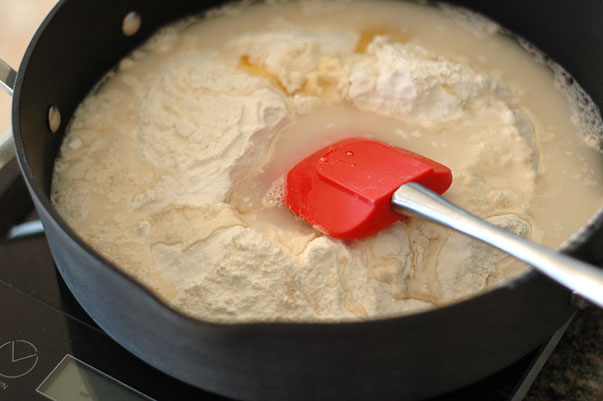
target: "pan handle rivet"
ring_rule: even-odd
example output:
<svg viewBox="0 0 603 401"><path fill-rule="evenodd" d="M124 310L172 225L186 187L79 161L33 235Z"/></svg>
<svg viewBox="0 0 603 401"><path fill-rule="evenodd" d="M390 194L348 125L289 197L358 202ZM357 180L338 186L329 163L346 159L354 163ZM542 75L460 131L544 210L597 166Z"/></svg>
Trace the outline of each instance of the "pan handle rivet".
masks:
<svg viewBox="0 0 603 401"><path fill-rule="evenodd" d="M52 133L56 133L59 129L61 124L61 117L60 110L55 106L50 106L48 110L48 122L49 128Z"/></svg>
<svg viewBox="0 0 603 401"><path fill-rule="evenodd" d="M133 11L127 14L124 18L122 25L122 29L123 33L127 36L132 36L137 33L141 25L141 18L139 14Z"/></svg>

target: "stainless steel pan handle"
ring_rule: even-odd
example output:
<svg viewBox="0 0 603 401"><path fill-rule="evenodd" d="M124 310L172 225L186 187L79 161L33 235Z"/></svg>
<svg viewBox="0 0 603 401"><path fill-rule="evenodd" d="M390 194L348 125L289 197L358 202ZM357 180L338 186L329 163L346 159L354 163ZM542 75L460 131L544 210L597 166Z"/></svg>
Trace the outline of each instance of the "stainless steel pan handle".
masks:
<svg viewBox="0 0 603 401"><path fill-rule="evenodd" d="M13 94L16 80L17 72L1 59L0 60L0 87L7 93L12 96ZM11 129L10 129L4 133L0 132L0 168L15 155L14 143ZM40 221L36 219L36 221L27 222L12 228L8 236L9 239L28 236L38 234L43 232L43 227Z"/></svg>
<svg viewBox="0 0 603 401"><path fill-rule="evenodd" d="M18 73L0 58L0 87L7 93L12 96L13 94L17 74Z"/></svg>
<svg viewBox="0 0 603 401"><path fill-rule="evenodd" d="M0 88L10 95L13 95L16 80L17 72L1 59L0 60ZM0 131L0 168L15 155L14 144L11 131L10 129L5 132Z"/></svg>

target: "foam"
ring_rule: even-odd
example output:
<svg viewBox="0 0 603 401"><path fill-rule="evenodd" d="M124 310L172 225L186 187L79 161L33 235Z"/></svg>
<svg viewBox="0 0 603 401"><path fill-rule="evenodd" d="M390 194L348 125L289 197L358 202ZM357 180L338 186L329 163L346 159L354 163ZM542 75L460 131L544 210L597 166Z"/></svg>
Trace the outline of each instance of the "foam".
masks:
<svg viewBox="0 0 603 401"><path fill-rule="evenodd" d="M285 205L286 189L286 176L282 175L272 183L262 200L262 205L265 207L277 207Z"/></svg>
<svg viewBox="0 0 603 401"><path fill-rule="evenodd" d="M565 94L569 102L572 116L572 121L576 126L586 145L599 153L603 153L603 122L599 108L588 94L567 71L530 42L501 27L495 22L482 15L461 7L455 6L445 3L441 3L437 6L454 21L478 37L485 37L499 32L514 38L526 52L530 54L538 64L544 65L550 68L554 75L554 86Z"/></svg>
<svg viewBox="0 0 603 401"><path fill-rule="evenodd" d="M560 65L555 62L543 52L530 42L518 36L505 32L516 38L518 42L524 50L533 56L535 61L541 65L545 65L551 69L554 75L554 86L565 94L568 100L572 116L572 122L578 127L579 132L587 146L600 153L603 153L603 123L599 107L595 103L590 96L567 71Z"/></svg>
<svg viewBox="0 0 603 401"><path fill-rule="evenodd" d="M486 37L494 34L500 31L500 26L495 22L485 16L464 8L444 3L438 3L438 7L449 17L464 28L473 34L479 37Z"/></svg>
<svg viewBox="0 0 603 401"><path fill-rule="evenodd" d="M84 185L77 183L73 184L54 184L51 193L51 199L54 205L60 208L62 215L72 222L76 222L85 219L90 211L91 207L88 197L88 192Z"/></svg>

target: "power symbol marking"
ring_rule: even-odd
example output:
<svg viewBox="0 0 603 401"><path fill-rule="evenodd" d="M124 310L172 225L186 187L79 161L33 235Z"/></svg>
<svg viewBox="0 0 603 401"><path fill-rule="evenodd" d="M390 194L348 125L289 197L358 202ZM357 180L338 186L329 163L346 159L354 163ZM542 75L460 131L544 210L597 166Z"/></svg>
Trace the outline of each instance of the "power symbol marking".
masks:
<svg viewBox="0 0 603 401"><path fill-rule="evenodd" d="M38 361L38 351L34 344L25 340L12 340L0 345L0 376L7 378L17 378L26 375L34 369Z"/></svg>

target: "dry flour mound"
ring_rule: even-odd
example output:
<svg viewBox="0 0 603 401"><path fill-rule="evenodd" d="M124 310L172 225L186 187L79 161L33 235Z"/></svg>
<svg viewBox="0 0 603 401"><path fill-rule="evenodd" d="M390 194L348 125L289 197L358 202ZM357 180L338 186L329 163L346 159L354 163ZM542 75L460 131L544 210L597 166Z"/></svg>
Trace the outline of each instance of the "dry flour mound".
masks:
<svg viewBox="0 0 603 401"><path fill-rule="evenodd" d="M344 96L361 109L401 118L418 118L436 120L456 118L460 116L466 103L471 99L477 97L494 88L494 83L487 75L475 72L470 67L443 59L421 48L405 44L391 43L387 37L377 36L368 47L366 55L350 65L348 82L344 89Z"/></svg>
<svg viewBox="0 0 603 401"><path fill-rule="evenodd" d="M155 168L168 170L166 177L143 194L136 197L134 207L141 207L149 203L157 203L161 206L170 205L197 205L224 201L229 192L233 181L261 158L277 127L289 117L287 106L281 95L260 79L240 72L232 66L224 65L215 57L199 56L172 63L154 76L147 85L146 95L142 98L139 107L140 126L137 137L137 146L142 157Z"/></svg>

